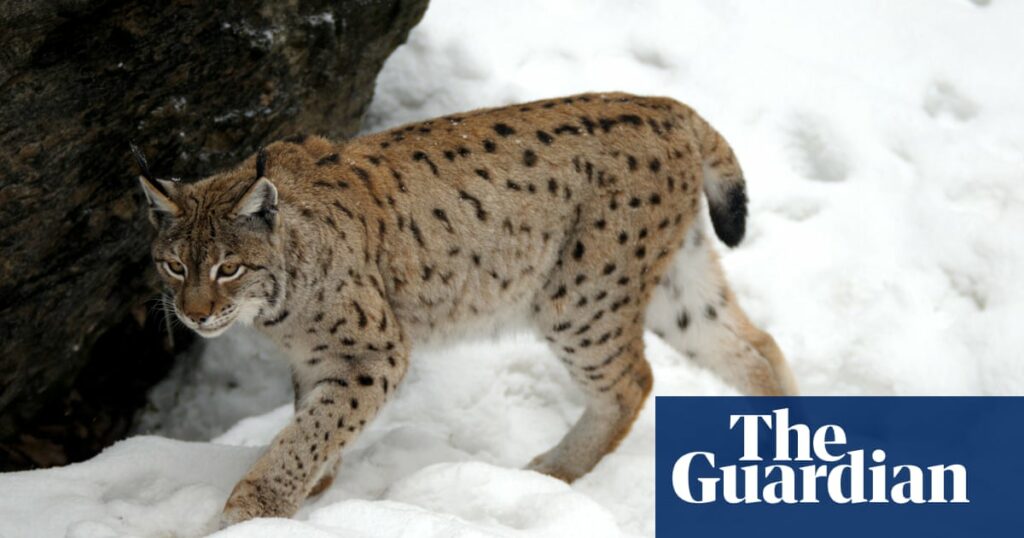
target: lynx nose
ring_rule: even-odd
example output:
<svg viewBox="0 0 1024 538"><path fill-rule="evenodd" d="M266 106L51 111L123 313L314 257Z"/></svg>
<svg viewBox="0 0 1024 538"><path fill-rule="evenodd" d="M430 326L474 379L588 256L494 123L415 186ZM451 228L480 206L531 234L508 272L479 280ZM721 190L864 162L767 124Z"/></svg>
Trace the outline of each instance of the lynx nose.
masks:
<svg viewBox="0 0 1024 538"><path fill-rule="evenodd" d="M203 315L191 313L186 313L186 316L194 322L199 325L203 325L210 319L210 315Z"/></svg>
<svg viewBox="0 0 1024 538"><path fill-rule="evenodd" d="M205 324L212 316L214 309L214 305L211 301L205 309L196 305L184 305L184 315L194 322L200 325Z"/></svg>

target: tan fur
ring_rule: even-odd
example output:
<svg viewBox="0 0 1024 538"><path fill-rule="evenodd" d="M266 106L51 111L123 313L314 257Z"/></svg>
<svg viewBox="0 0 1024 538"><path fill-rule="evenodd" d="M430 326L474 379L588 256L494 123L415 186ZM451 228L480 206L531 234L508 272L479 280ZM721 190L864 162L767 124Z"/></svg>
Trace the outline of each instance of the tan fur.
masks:
<svg viewBox="0 0 1024 538"><path fill-rule="evenodd" d="M479 332L490 324L520 322L545 337L589 399L585 414L556 447L534 459L530 467L569 481L587 472L626 435L654 384L642 342L647 302L699 211L702 188L707 193L716 230L728 242L740 240L745 210L742 173L726 141L689 108L673 100L618 94L588 94L443 117L336 144L315 136L268 146L265 183L254 183L255 158L235 169L194 183L142 182L160 231L152 251L184 321L206 335L216 334L236 319L248 319L278 342L292 359L296 391L296 416L233 491L225 507L226 523L255 517L291 515L308 494L321 491L332 477L342 449L370 421L404 376L410 346L440 337ZM741 334L777 368L785 364L769 336L750 325L736 305ZM211 276L221 262L241 264L244 274L224 283ZM167 259L189 269L183 281L168 272ZM766 368L754 385L769 387L778 373Z"/></svg>
<svg viewBox="0 0 1024 538"><path fill-rule="evenodd" d="M747 344L755 350L756 364L746 366L743 370L749 375L745 381L733 381L745 394L763 396L788 396L796 395L798 391L794 377L780 349L771 335L755 326L740 307L733 292L728 286L720 265L717 254L712 253L715 273L725 291L727 307L724 316L735 324L735 332L739 341Z"/></svg>

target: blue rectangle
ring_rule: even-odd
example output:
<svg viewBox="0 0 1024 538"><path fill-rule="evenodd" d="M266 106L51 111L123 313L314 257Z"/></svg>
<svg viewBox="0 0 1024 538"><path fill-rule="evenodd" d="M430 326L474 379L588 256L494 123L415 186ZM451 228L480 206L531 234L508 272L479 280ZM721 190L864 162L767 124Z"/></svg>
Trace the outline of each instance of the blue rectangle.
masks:
<svg viewBox="0 0 1024 538"><path fill-rule="evenodd" d="M1024 397L810 397L786 398L722 397L657 397L656 402L656 535L661 536L827 536L831 537L876 536L984 537L1024 536ZM788 433L789 451L776 433L783 421L801 432L806 424L807 444L802 442L803 433ZM863 497L853 489L852 475L863 476ZM749 490L743 486L748 473L758 480ZM863 466L851 464L862 449ZM838 443L839 427L847 442ZM740 462L746 444L748 460ZM943 491L932 490L932 484L943 485ZM736 482L735 495L728 485ZM801 455L810 461L795 461ZM745 440L744 428L751 430Z"/></svg>

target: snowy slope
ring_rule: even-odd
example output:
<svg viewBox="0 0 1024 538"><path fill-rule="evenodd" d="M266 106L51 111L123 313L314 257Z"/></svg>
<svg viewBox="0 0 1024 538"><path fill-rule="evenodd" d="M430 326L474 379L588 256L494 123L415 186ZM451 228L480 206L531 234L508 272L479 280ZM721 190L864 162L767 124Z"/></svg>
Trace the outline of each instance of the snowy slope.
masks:
<svg viewBox="0 0 1024 538"><path fill-rule="evenodd" d="M774 333L806 394L1024 394L1024 331L1019 330L1024 308L1024 197L1024 71L1017 66L1024 55L1024 2L951 0L852 1L638 1L592 0L489 2L434 0L424 20L384 68L367 124L371 130L460 110L583 91L617 90L673 96L694 106L729 138L746 170L752 203L748 238L723 258L741 302L757 323ZM393 402L348 452L336 484L290 520L254 521L226 530L220 536L608 536L653 534L653 409L649 406L621 447L573 487L517 468L561 437L580 411L581 400L553 355L529 337L415 353L411 370ZM148 432L205 442L185 442L150 436L130 438L88 462L59 469L0 475L0 536L196 536L215 529L211 524L234 483L289 416L290 384L271 347L250 332L235 330L211 345L204 357L156 390L141 426ZM728 394L731 390L648 335L658 394Z"/></svg>

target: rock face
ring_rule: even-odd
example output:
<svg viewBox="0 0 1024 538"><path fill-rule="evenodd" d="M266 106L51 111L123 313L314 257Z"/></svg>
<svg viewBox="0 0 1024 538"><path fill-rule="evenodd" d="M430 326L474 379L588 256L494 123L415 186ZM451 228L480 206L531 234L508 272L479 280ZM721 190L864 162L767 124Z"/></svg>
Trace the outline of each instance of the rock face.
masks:
<svg viewBox="0 0 1024 538"><path fill-rule="evenodd" d="M253 1L0 0L0 203L0 441L0 467L10 467L11 453L22 453L18 439L34 439L34 421L42 408L69 408L66 395L96 379L79 379L94 364L116 363L115 374L131 381L134 366L144 373L165 359L167 332L151 320L157 293L147 247L152 233L144 214L127 143L132 140L146 152L155 175L194 178L241 161L261 144L302 131L340 138L353 134L372 97L376 75L390 52L403 42L426 8L427 0ZM128 358L96 357L114 352L127 354ZM105 436L115 438L125 429L114 427Z"/></svg>

